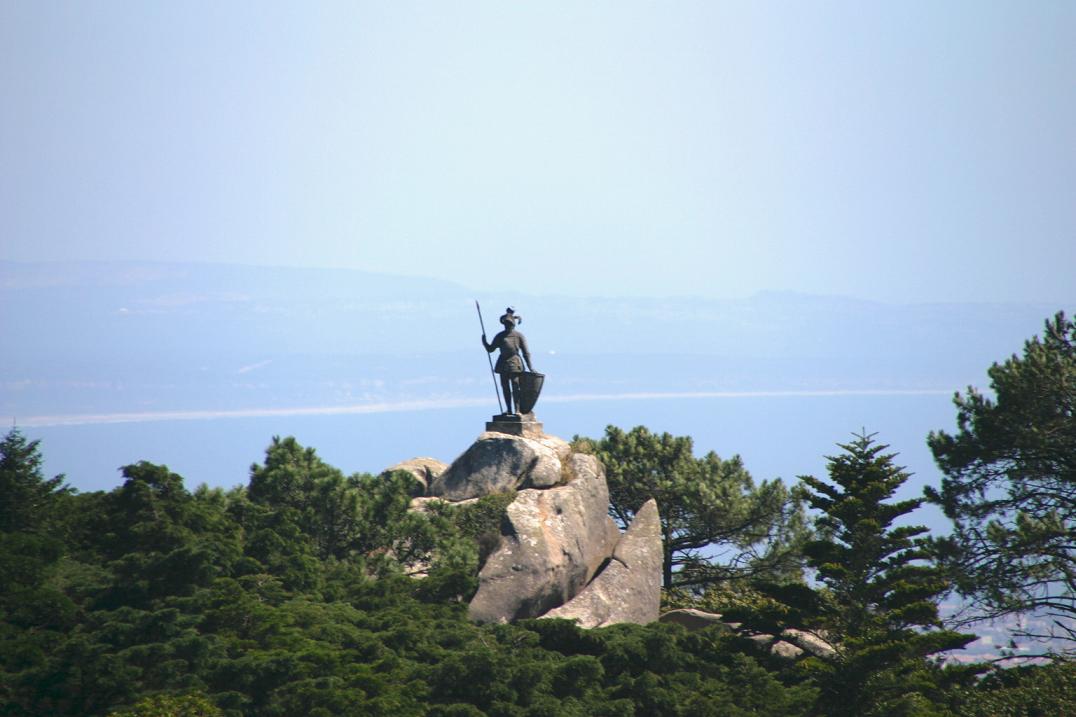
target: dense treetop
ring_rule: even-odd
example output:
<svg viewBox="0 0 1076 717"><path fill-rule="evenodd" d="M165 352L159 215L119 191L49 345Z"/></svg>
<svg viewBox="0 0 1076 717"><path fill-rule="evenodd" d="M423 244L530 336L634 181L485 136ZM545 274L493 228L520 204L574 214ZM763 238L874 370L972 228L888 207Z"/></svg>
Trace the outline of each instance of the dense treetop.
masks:
<svg viewBox="0 0 1076 717"><path fill-rule="evenodd" d="M891 500L906 476L882 446L861 435L830 459L828 480L805 476L797 487L753 479L738 458L694 457L690 438L610 427L603 438L575 441L607 464L614 517L624 525L648 497L662 502L667 600L669 605L717 609L761 631L800 630L830 645L830 657L778 658L748 636L713 627L693 633L671 624L619 625L585 632L563 619L480 626L465 619L480 563L498 539L511 493L488 496L464 507L433 504L425 514L407 511L414 480L405 473L346 475L291 438L273 438L247 485L228 490L189 487L165 466L140 461L122 468L123 484L109 492L77 493L42 473L40 445L13 429L0 440L0 716L214 717L380 715L455 717L861 715L1074 716L1074 664L1062 660L974 677L979 668L944 667L940 657L971 639L941 626L937 606L952 583L990 615L1047 608L1064 618L1072 607L1072 473L1076 327L1060 313L1020 356L991 368L993 400L973 391L957 399L959 432L929 438L947 480L929 497L941 503L956 525L953 537L927 542L921 528L901 523L921 502Z"/></svg>
<svg viewBox="0 0 1076 717"><path fill-rule="evenodd" d="M610 495L610 513L622 528L629 525L637 509L648 499L656 498L660 509L664 555L664 587L696 589L734 579L800 576L802 566L801 546L808 534L801 495L785 486L779 479L756 483L738 455L726 460L711 451L699 459L694 456L691 437L652 433L642 425L626 431L610 425L601 439L575 437L575 448L594 453L605 466Z"/></svg>
<svg viewBox="0 0 1076 717"><path fill-rule="evenodd" d="M929 498L941 505L956 527L952 536L936 543L940 554L955 575L960 592L971 601L971 619L1033 613L1049 618L1047 631L1024 631L1026 637L1048 637L1065 641L1076 653L1076 322L1059 313L1046 323L1043 335L1027 341L1021 356L1014 355L988 369L992 397L973 388L954 399L957 410L957 432L932 432L928 442L945 477L940 490L928 489Z"/></svg>
<svg viewBox="0 0 1076 717"><path fill-rule="evenodd" d="M30 532L4 531L0 562L5 572L0 617L0 715L217 715L648 715L795 715L811 698L811 686L783 677L723 634L690 634L672 626L629 626L588 633L562 621L534 621L516 625L479 626L466 621L464 601L474 589L480 537L497 524L505 499L496 495L461 509L445 509L428 516L406 514L410 486L405 475L345 477L291 439L274 439L262 464L253 466L249 488L186 491L181 478L163 466L140 463L123 468L124 484L109 493L62 494L51 484L55 507L49 516L60 537L45 550L18 553ZM416 560L429 563L429 577L415 581L404 574Z"/></svg>

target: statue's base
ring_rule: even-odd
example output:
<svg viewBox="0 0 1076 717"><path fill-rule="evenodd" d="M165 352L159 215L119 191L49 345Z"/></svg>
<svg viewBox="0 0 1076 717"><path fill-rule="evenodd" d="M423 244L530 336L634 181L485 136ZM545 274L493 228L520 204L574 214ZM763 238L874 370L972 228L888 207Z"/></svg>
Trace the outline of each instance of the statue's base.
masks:
<svg viewBox="0 0 1076 717"><path fill-rule="evenodd" d="M486 431L490 431L531 438L539 438L544 435L543 424L534 420L534 413L525 414L500 414L493 416L491 421L486 423Z"/></svg>

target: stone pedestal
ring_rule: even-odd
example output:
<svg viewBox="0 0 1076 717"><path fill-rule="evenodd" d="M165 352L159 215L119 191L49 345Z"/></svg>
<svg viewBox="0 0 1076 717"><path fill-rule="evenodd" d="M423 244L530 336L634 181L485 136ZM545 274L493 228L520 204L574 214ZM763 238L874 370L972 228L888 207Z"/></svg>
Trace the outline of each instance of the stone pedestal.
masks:
<svg viewBox="0 0 1076 717"><path fill-rule="evenodd" d="M533 413L521 414L499 414L492 417L491 421L487 422L485 430L530 438L539 438L544 435L543 424L536 421Z"/></svg>

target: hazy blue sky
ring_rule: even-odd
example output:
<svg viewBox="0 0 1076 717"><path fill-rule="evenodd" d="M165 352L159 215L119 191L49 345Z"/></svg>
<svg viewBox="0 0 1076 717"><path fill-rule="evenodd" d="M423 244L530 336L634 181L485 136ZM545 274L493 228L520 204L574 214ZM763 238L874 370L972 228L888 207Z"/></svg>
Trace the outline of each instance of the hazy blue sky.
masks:
<svg viewBox="0 0 1076 717"><path fill-rule="evenodd" d="M1030 300L1063 303L1076 297L1076 2L706 3L597 2L483 3L52 2L5 0L0 5L0 260L105 259L180 260L345 267L456 279L464 284L537 293L738 296L769 289L845 294L887 300Z"/></svg>

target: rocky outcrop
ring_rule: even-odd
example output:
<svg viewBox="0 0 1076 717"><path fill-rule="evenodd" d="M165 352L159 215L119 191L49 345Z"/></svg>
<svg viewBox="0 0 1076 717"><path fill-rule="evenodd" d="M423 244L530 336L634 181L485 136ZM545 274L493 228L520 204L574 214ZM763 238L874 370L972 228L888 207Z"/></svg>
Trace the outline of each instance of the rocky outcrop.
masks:
<svg viewBox="0 0 1076 717"><path fill-rule="evenodd" d="M469 617L480 622L505 622L539 616L575 597L612 552L620 533L608 514L608 492L603 469L593 455L571 454L566 457L568 484L544 489L522 489L507 509L500 547L489 556L479 575L479 588L469 606ZM484 435L480 442L504 442ZM555 455L554 448L539 443ZM513 442L534 441L516 438Z"/></svg>
<svg viewBox="0 0 1076 717"><path fill-rule="evenodd" d="M428 495L456 501L512 490L534 488L549 488L568 481L572 476L567 474L565 462L571 454L570 446L561 439L550 436L535 439L496 432L486 432L429 485Z"/></svg>
<svg viewBox="0 0 1076 717"><path fill-rule="evenodd" d="M776 656L794 660L806 654L830 660L836 656L836 650L830 643L816 634L801 630L789 628L782 631L779 636L745 630L740 623L725 622L720 614L693 609L674 609L664 613L659 617L660 622L678 624L692 631L715 627L722 631L733 632L746 639L760 650L767 651Z"/></svg>
<svg viewBox="0 0 1076 717"><path fill-rule="evenodd" d="M607 565L579 594L560 607L548 612L542 617L572 619L581 627L588 629L618 623L648 624L658 619L659 615L663 560L660 521L656 502L652 498L640 508L628 529L619 540Z"/></svg>
<svg viewBox="0 0 1076 717"><path fill-rule="evenodd" d="M523 435L489 429L449 466L425 457L399 463L386 471L408 471L424 489L412 499L410 510L419 513L441 512L439 505L462 506L488 495L515 492L501 520L499 536L494 532L480 540L481 564L479 586L469 606L469 617L480 622L505 622L542 616L573 618L587 628L623 622L648 623L658 618L663 553L658 509L653 500L642 508L623 537L609 514L609 496L603 467L593 455L573 453L567 441L540 432L541 423L531 422L537 429ZM423 577L426 566L417 566L412 577Z"/></svg>
<svg viewBox="0 0 1076 717"><path fill-rule="evenodd" d="M417 457L397 464L383 471L382 475L397 471L403 471L412 475L418 484L412 494L417 497L426 495L430 484L446 470L448 466L444 463L433 458L425 457Z"/></svg>

